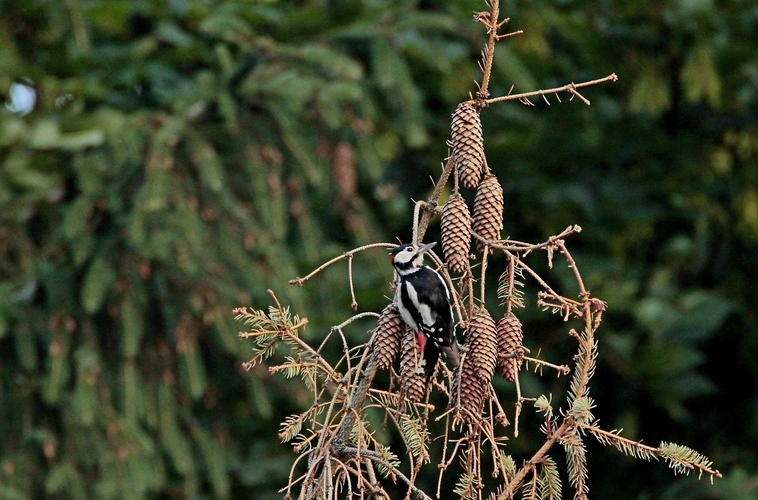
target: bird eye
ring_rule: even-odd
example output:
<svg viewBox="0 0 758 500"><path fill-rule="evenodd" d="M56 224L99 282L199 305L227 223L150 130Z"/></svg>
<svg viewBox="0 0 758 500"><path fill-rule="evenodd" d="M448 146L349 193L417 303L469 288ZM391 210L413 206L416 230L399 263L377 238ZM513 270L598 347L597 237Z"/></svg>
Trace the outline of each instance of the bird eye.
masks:
<svg viewBox="0 0 758 500"><path fill-rule="evenodd" d="M412 248L408 247L406 250L406 252L412 252L413 250Z"/></svg>

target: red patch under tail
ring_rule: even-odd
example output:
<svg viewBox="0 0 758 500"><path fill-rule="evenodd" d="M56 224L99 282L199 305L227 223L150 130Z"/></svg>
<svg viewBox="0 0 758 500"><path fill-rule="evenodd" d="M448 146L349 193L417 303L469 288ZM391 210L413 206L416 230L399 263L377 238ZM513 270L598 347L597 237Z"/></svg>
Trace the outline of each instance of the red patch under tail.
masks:
<svg viewBox="0 0 758 500"><path fill-rule="evenodd" d="M425 345L427 341L427 337L421 331L417 331L417 338L421 353L424 353L425 347Z"/></svg>

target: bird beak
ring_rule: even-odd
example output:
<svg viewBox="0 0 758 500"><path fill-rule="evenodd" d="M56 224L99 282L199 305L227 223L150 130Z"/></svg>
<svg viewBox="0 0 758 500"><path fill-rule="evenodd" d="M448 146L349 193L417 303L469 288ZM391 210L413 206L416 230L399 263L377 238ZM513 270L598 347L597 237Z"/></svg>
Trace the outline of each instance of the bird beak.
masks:
<svg viewBox="0 0 758 500"><path fill-rule="evenodd" d="M423 254L432 248L438 243L436 242L431 242L420 247L418 251L417 250L417 255L419 255Z"/></svg>

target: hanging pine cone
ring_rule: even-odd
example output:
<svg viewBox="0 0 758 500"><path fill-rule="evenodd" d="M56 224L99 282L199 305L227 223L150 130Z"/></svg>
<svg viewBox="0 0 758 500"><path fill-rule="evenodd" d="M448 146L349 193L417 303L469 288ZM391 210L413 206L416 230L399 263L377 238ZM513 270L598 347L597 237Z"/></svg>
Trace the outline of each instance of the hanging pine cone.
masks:
<svg viewBox="0 0 758 500"><path fill-rule="evenodd" d="M458 177L463 186L472 190L478 186L484 169L485 159L482 128L479 114L472 103L464 102L458 106L452 117L451 125L452 147Z"/></svg>
<svg viewBox="0 0 758 500"><path fill-rule="evenodd" d="M419 402L424 398L426 391L426 377L422 369L419 369L418 364L421 360L421 353L416 340L415 335L410 329L406 329L405 333L402 338L401 347L400 370L400 384L402 392L407 400L413 403Z"/></svg>
<svg viewBox="0 0 758 500"><path fill-rule="evenodd" d="M386 370L390 368L400 349L401 339L403 338L406 326L397 308L397 305L393 302L384 308L378 320L373 343L374 355L378 369Z"/></svg>
<svg viewBox="0 0 758 500"><path fill-rule="evenodd" d="M498 240L500 237L500 232L503 226L503 190L494 174L488 173L478 188L475 197L473 216L473 229L478 235L487 240ZM486 245L480 241L477 241L476 245L478 252L483 253L487 249Z"/></svg>
<svg viewBox="0 0 758 500"><path fill-rule="evenodd" d="M466 345L469 350L469 357L476 370L478 377L482 379L485 383L489 383L494 375L497 358L497 354L498 342L495 322L486 309L480 307L471 318L467 327L467 336Z"/></svg>
<svg viewBox="0 0 758 500"><path fill-rule="evenodd" d="M450 394L451 399L449 407L457 409L459 418L466 423L472 423L481 415L487 383L478 376L477 371L476 363L468 353L463 359L460 373L456 372L452 378Z"/></svg>
<svg viewBox="0 0 758 500"><path fill-rule="evenodd" d="M515 381L515 373L520 369L523 362L524 352L522 348L523 344L523 332L521 323L513 313L509 312L498 322L497 331L498 344L497 348L499 356L497 365L502 377L511 382Z"/></svg>
<svg viewBox="0 0 758 500"><path fill-rule="evenodd" d="M460 194L454 194L443 207L441 224L443 253L449 269L452 273L461 274L467 269L471 239L471 217L465 201Z"/></svg>

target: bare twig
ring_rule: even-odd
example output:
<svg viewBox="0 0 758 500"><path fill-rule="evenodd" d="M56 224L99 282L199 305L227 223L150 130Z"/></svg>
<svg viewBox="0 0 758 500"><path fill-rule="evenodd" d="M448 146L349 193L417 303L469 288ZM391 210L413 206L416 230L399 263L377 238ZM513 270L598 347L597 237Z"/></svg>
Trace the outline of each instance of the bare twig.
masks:
<svg viewBox="0 0 758 500"><path fill-rule="evenodd" d="M566 365L558 365L536 358L529 357L525 356L524 360L531 362L535 364L535 373L537 370L537 366L546 366L555 370L556 370L558 376L567 375L572 370Z"/></svg>
<svg viewBox="0 0 758 500"><path fill-rule="evenodd" d="M483 73L482 82L477 93L478 101L485 101L489 94L488 90L491 76L494 57L495 46L498 39L498 29L500 26L498 22L500 12L499 9L499 0L491 0L490 7L490 11L485 24L487 26L488 40L487 44L483 50L483 55L482 59L483 65Z"/></svg>
<svg viewBox="0 0 758 500"><path fill-rule="evenodd" d="M499 102L513 100L526 100L526 104L532 104L528 99L529 97L542 96L549 94L556 94L560 92L568 92L580 98L586 104L590 104L589 100L580 95L576 89L608 82L614 82L618 80L618 76L614 73L602 78L580 83L572 83L559 87L516 94L511 94L499 97L487 99L485 104L490 105Z"/></svg>
<svg viewBox="0 0 758 500"><path fill-rule="evenodd" d="M414 226L414 241L423 241L425 234L431 220L432 216L436 214L436 208L444 189L448 179L455 165L454 157L450 155L444 168L439 181L436 185L434 190L424 207L428 210L425 210L416 228Z"/></svg>
<svg viewBox="0 0 758 500"><path fill-rule="evenodd" d="M397 246L397 245L390 243L374 243L359 247L344 253L326 262L304 277L300 277L290 280L288 284L302 286L307 281L320 272L331 265L345 258L352 259L352 256L357 253L368 249L377 248L386 248L391 249Z"/></svg>
<svg viewBox="0 0 758 500"><path fill-rule="evenodd" d="M373 462L381 465L390 471L408 485L411 491L422 499L429 500L433 500L428 495L414 485L413 482L398 469L394 466L386 461L379 452L347 446L343 446L338 448L340 452L353 455L357 457L367 458Z"/></svg>
<svg viewBox="0 0 758 500"><path fill-rule="evenodd" d="M349 282L351 297L351 308L356 312L358 308L358 304L356 298L354 287L353 278L353 260L354 254L350 254L348 258L348 270Z"/></svg>

